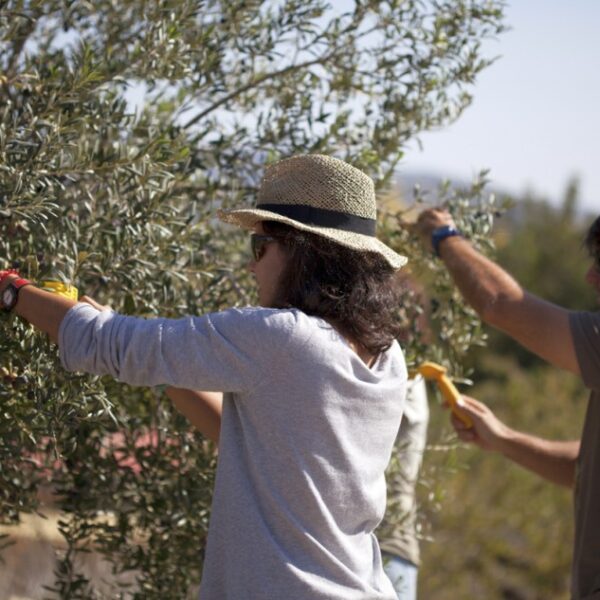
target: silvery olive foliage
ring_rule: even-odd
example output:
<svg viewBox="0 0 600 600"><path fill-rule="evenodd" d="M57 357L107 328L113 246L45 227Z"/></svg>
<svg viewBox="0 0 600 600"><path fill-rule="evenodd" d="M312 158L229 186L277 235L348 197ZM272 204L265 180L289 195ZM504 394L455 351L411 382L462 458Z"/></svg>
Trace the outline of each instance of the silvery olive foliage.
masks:
<svg viewBox="0 0 600 600"><path fill-rule="evenodd" d="M319 0L257 2L250 0L107 1L9 0L0 3L0 266L17 266L30 280L59 279L120 312L146 316L196 314L253 301L252 283L242 265L247 259L245 235L220 226L213 216L217 208L251 203L265 164L294 153L321 152L347 159L373 176L380 188L387 184L408 142L421 132L449 124L468 106L477 74L492 62L481 53L481 42L502 32L503 2L489 0L324 2ZM114 593L141 598L181 598L200 577L215 465L214 450L154 391L124 386L108 379L67 373L61 368L56 348L17 317L0 315L0 515L3 523L17 522L21 513L40 510L40 492L50 487L62 513L61 532L67 544L57 568L53 593L65 598L91 598L100 594L77 568L76 554L93 548L105 555L117 573L135 572L135 586ZM432 357L458 369L460 355L482 338L477 319L460 302L439 266L399 224L398 215L382 216L382 235L434 281L434 340L424 341L416 327L406 342L410 362ZM464 193L442 189L465 231L484 243L494 211L479 184ZM401 314L410 329L424 302L408 290Z"/></svg>

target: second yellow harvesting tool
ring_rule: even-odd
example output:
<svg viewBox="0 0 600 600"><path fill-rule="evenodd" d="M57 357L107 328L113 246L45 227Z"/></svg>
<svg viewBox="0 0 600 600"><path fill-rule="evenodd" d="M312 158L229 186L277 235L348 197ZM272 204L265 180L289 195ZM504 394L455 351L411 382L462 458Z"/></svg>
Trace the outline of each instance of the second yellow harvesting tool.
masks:
<svg viewBox="0 0 600 600"><path fill-rule="evenodd" d="M424 362L417 368L417 372L422 375L425 379L435 381L443 396L449 405L453 413L469 428L473 426L472 421L469 416L463 413L458 405L460 398L460 394L450 378L446 373L446 368L434 362Z"/></svg>
<svg viewBox="0 0 600 600"><path fill-rule="evenodd" d="M39 283L39 287L44 290L55 293L64 297L74 300L78 300L78 291L76 287L57 281L49 280L47 281L43 281Z"/></svg>

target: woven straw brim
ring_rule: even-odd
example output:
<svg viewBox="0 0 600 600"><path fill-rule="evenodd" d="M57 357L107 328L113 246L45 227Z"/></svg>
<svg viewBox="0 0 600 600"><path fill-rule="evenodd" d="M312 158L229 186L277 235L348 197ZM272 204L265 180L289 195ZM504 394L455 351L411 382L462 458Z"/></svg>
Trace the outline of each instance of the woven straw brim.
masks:
<svg viewBox="0 0 600 600"><path fill-rule="evenodd" d="M391 267L396 270L405 265L408 259L397 253L374 237L357 233L332 228L328 228L305 224L271 211L256 208L252 209L240 209L228 211L218 210L217 215L222 221L251 231L260 221L275 221L289 225L299 230L315 233L338 243L343 246L360 251L377 253L387 260Z"/></svg>

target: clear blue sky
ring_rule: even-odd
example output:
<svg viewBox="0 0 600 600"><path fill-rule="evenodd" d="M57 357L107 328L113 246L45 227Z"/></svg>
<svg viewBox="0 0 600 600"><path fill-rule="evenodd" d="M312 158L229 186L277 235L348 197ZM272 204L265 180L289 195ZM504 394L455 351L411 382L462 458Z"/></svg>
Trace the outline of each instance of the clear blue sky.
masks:
<svg viewBox="0 0 600 600"><path fill-rule="evenodd" d="M422 152L415 146L408 151L400 166L399 175L404 171L429 172L451 178L470 178L483 168L489 168L491 180L495 186L516 194L531 189L553 200L561 198L568 179L573 175L580 176L582 208L600 215L600 0L514 0L506 8L507 20L512 29L485 46L488 56L501 55L496 63L481 74L474 90L474 102L455 124L440 131L424 134L421 138L424 147Z"/></svg>

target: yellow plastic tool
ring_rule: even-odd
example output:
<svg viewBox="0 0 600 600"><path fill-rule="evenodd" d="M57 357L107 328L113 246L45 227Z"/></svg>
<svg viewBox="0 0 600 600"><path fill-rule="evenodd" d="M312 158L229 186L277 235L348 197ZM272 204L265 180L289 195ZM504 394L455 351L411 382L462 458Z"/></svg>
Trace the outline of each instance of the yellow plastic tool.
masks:
<svg viewBox="0 0 600 600"><path fill-rule="evenodd" d="M76 287L57 281L47 280L49 281L45 281L39 282L39 287L44 290L55 293L66 298L74 300L78 300L78 290Z"/></svg>
<svg viewBox="0 0 600 600"><path fill-rule="evenodd" d="M460 394L450 378L446 373L446 368L434 362L424 362L417 368L417 372L423 376L427 380L434 380L443 396L448 403L453 413L468 427L473 427L473 423L469 416L463 413L458 405L460 398Z"/></svg>

